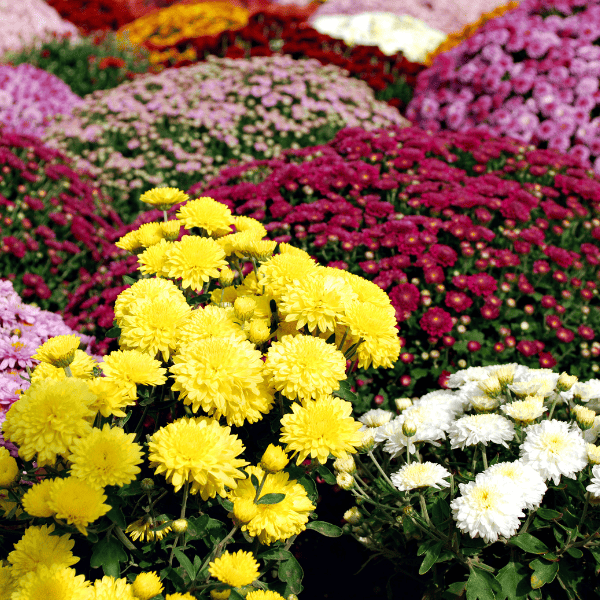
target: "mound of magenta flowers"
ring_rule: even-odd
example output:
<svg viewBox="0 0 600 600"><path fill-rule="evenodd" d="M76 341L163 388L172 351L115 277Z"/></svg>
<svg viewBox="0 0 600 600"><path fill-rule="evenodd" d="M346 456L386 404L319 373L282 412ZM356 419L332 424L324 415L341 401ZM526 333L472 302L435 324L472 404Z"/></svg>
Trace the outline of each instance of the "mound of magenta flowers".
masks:
<svg viewBox="0 0 600 600"><path fill-rule="evenodd" d="M600 141L598 109L600 94L598 86L600 50L596 42L600 35L600 3L596 1L574 0L555 3L545 0L523 0L516 9L488 22L474 35L458 46L437 57L430 68L420 75L414 97L407 112L408 118L425 129L435 131L441 128L462 131L475 127L483 131L510 136L535 145L542 149L550 148L570 153L600 173Z"/></svg>
<svg viewBox="0 0 600 600"><path fill-rule="evenodd" d="M134 20L135 16L129 9L128 2L121 0L46 0L46 2L58 12L62 18L76 25L86 35L100 30L117 29Z"/></svg>
<svg viewBox="0 0 600 600"><path fill-rule="evenodd" d="M353 494L357 503L345 513L345 531L374 552L384 555L398 565L399 574L419 574L425 597L497 598L594 598L600 593L595 573L600 565L600 446L595 445L600 429L600 417L596 416L600 394L600 380L581 381L565 372L559 374L547 369L530 369L514 362L460 370L449 378L450 389L433 391L417 399L399 398L395 412L375 408L362 416L368 456L335 460L336 483Z"/></svg>
<svg viewBox="0 0 600 600"><path fill-rule="evenodd" d="M69 115L75 107L83 105L83 100L72 91L69 86L56 76L32 65L24 64L17 66L2 64L0 68L0 125L8 132L42 137L51 118L58 114Z"/></svg>
<svg viewBox="0 0 600 600"><path fill-rule="evenodd" d="M11 52L3 58L14 65L27 63L54 75L66 83L74 94L82 97L98 90L111 89L127 81L134 79L136 75L148 72L150 65L147 54L143 49L125 45L122 41L117 42L114 34L110 32L102 32L77 40L67 37L56 37L33 46L25 46L17 52ZM54 112L66 112L58 110Z"/></svg>
<svg viewBox="0 0 600 600"><path fill-rule="evenodd" d="M422 393L426 378L441 377L468 364L487 364L500 360L523 361L527 366L553 367L557 362L579 377L588 378L598 371L600 317L597 302L600 226L598 216L600 182L573 157L553 151L521 146L517 140L493 138L479 131L467 133L439 132L433 135L416 127L384 131L344 130L328 145L289 152L282 158L229 167L210 183L198 183L188 193L208 195L230 206L234 213L260 219L276 241L297 243L322 262L368 277L388 292L396 311L405 345L392 374L372 382L373 394L360 393L361 401L389 402L395 397ZM356 380L359 387L370 378Z"/></svg>
<svg viewBox="0 0 600 600"><path fill-rule="evenodd" d="M95 271L100 260L117 254L113 245L107 241L112 231L122 225L120 218L108 206L91 179L75 171L71 162L59 151L47 147L36 137L7 133L0 129L0 206L1 224L0 273L13 282L17 292L29 302L34 301L43 308L55 311L65 307L68 293L73 292L82 278Z"/></svg>
<svg viewBox="0 0 600 600"><path fill-rule="evenodd" d="M143 190L160 185L176 186L185 189L198 181L214 174L231 159L247 160L277 156L283 149L300 147L330 141L343 126L385 127L406 122L395 109L375 100L371 89L364 83L344 76L341 70L333 66L323 67L315 60L295 61L290 56L254 57L248 60L212 59L205 63L145 76L106 92L97 92L88 98L69 120L57 119L49 128L45 138L50 145L64 151L72 157L76 166L96 176L103 191L113 199L113 206L125 221L131 222L139 213L138 199Z"/></svg>
<svg viewBox="0 0 600 600"><path fill-rule="evenodd" d="M106 355L100 364L82 361L78 335L57 335L38 347L32 357L40 362L30 374L30 385L8 411L2 430L6 439L18 447L18 458L0 448L0 503L3 531L0 547L7 559L0 568L2 592L20 598L38 598L41 590L51 588L60 599L76 590L80 598L130 597L150 599L163 592L169 600L216 599L282 600L302 591L302 569L289 547L306 528L337 538L342 528L316 520L316 477L334 479L326 465L332 458L347 459L363 449L362 424L353 418L346 372L361 366L388 367L398 356L400 346L389 298L377 285L345 271L321 266L302 250L265 239L266 229L255 219L233 216L227 207L208 198L184 200L175 220L149 223L167 236L137 255L141 277L116 298L114 334L121 348ZM154 189L144 199L162 209L181 199L180 191ZM120 246L131 245L134 235L120 239Z"/></svg>

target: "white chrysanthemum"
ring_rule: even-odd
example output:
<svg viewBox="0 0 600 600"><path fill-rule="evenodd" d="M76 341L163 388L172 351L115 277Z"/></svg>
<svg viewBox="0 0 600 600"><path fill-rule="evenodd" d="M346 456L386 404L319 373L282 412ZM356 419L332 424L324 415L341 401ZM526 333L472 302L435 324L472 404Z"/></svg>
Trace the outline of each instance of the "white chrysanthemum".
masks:
<svg viewBox="0 0 600 600"><path fill-rule="evenodd" d="M559 375L548 369L530 369L526 375L516 380L508 387L513 393L519 397L523 397L532 395L536 395L546 397L550 396L554 392Z"/></svg>
<svg viewBox="0 0 600 600"><path fill-rule="evenodd" d="M594 419L594 423L592 427L582 432L583 437L586 443L590 443L591 444L595 443L600 433L600 416L596 416Z"/></svg>
<svg viewBox="0 0 600 600"><path fill-rule="evenodd" d="M453 516L459 529L473 538L482 537L486 543L496 542L500 535L508 538L515 534L520 525L520 518L524 516L522 508L522 495L516 484L506 477L500 476L479 477L475 482L459 485L461 495L450 503Z"/></svg>
<svg viewBox="0 0 600 600"><path fill-rule="evenodd" d="M391 482L401 491L410 491L416 489L427 487L433 487L437 489L450 486L448 482L444 479L451 476L450 472L440 464L428 462L422 463L413 463L405 465L397 472L391 475Z"/></svg>
<svg viewBox="0 0 600 600"><path fill-rule="evenodd" d="M512 440L515 434L514 425L507 419L501 415L491 414L477 414L463 417L452 423L448 430L448 435L451 442L451 447L464 449L465 446L475 445L481 443L485 445L489 442L498 443L508 448L507 442Z"/></svg>
<svg viewBox="0 0 600 600"><path fill-rule="evenodd" d="M597 410L600 406L600 380L590 380L586 382L578 382L572 386L568 392L561 393L561 397L571 400L575 397L581 402L588 403L588 407Z"/></svg>
<svg viewBox="0 0 600 600"><path fill-rule="evenodd" d="M467 405L462 395L450 390L436 390L425 395L414 402L414 406L430 406L451 415L452 419L463 414Z"/></svg>
<svg viewBox="0 0 600 600"><path fill-rule="evenodd" d="M395 416L393 412L387 410L381 409L372 409L363 414L363 415L357 419L367 427L372 428L376 428L386 424L391 421L394 416Z"/></svg>
<svg viewBox="0 0 600 600"><path fill-rule="evenodd" d="M531 423L541 416L545 412L548 410L544 405L542 396L532 396L525 399L512 402L504 405L500 407L502 411L514 420L521 423Z"/></svg>
<svg viewBox="0 0 600 600"><path fill-rule="evenodd" d="M450 375L446 383L449 388L458 388L466 383L476 381L482 381L488 377L490 373L488 367L469 367L469 368L460 370L455 373Z"/></svg>
<svg viewBox="0 0 600 600"><path fill-rule="evenodd" d="M521 448L521 460L524 464L528 464L538 471L545 480L552 479L555 485L559 483L561 475L574 479L577 472L581 471L587 464L587 455L586 444L579 428L575 425L556 420L545 420L538 424L529 426L525 430L526 436Z"/></svg>
<svg viewBox="0 0 600 600"><path fill-rule="evenodd" d="M490 467L478 476L501 476L506 477L515 483L522 494L524 507L530 510L538 508L548 487L541 476L534 468L519 461L501 462Z"/></svg>
<svg viewBox="0 0 600 600"><path fill-rule="evenodd" d="M592 468L592 477L590 481L590 485L586 486L586 490L596 497L600 496L600 465L594 465Z"/></svg>

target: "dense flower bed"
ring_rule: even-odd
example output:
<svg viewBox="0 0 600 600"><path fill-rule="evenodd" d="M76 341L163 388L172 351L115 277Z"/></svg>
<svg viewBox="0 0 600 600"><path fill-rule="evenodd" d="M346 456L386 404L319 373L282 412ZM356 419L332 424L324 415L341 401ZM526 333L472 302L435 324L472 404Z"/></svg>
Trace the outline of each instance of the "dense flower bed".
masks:
<svg viewBox="0 0 600 600"><path fill-rule="evenodd" d="M82 97L95 91L113 88L149 70L150 66L147 54L143 48L128 46L121 41L117 42L112 32L101 32L75 41L65 37L51 39L37 45L24 47L18 52L10 53L4 57L10 64L17 65L27 63L54 75L66 83L74 94Z"/></svg>
<svg viewBox="0 0 600 600"><path fill-rule="evenodd" d="M34 301L43 308L55 311L64 307L67 301L67 294L71 292L96 269L99 261L112 254L116 257L115 249L106 239L115 228L121 226L121 220L106 204L91 180L74 171L71 163L59 152L44 145L38 138L7 133L0 130L0 210L2 217L1 226L0 273L14 282L15 289L26 301Z"/></svg>
<svg viewBox="0 0 600 600"><path fill-rule="evenodd" d="M372 90L362 82L348 78L335 66L323 67L313 60L295 61L289 56L254 57L249 60L214 59L204 63L147 76L105 92L95 92L68 120L58 120L49 127L46 137L48 143L72 156L76 165L98 177L103 189L113 200L113 206L125 221L131 222L139 213L138 197L149 187L164 185L186 188L198 181L214 174L231 159L245 160L275 156L283 150L329 141L343 126L383 127L406 122L394 108L374 99Z"/></svg>
<svg viewBox="0 0 600 600"><path fill-rule="evenodd" d="M78 34L77 29L73 24L61 19L58 13L43 0L21 0L17 2L7 2L0 3L0 57L9 51L18 51L27 46L51 40L54 35L67 35L77 38Z"/></svg>
<svg viewBox="0 0 600 600"><path fill-rule="evenodd" d="M86 34L99 30L111 29L115 30L134 20L134 16L129 9L127 3L120 0L45 0L65 19L73 23Z"/></svg>
<svg viewBox="0 0 600 600"><path fill-rule="evenodd" d="M570 153L600 173L600 141L598 109L600 98L598 79L600 72L600 48L594 43L600 35L600 2L579 0L558 3L547 0L524 0L517 8L498 18L488 21L477 34L451 50L437 57L431 67L419 76L416 92L407 112L408 118L427 129L447 129L463 131L473 127L498 135L511 136L544 149L549 148Z"/></svg>

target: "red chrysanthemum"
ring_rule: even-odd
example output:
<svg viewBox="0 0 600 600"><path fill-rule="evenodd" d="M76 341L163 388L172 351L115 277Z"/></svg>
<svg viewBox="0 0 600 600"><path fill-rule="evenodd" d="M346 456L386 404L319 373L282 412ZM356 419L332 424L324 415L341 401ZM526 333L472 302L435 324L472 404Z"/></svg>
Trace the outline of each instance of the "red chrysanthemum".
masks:
<svg viewBox="0 0 600 600"><path fill-rule="evenodd" d="M419 304L420 294L419 289L414 284L404 283L396 286L389 292L390 299L395 308L401 311L406 311L411 312L417 309Z"/></svg>
<svg viewBox="0 0 600 600"><path fill-rule="evenodd" d="M427 310L427 311L420 320L419 323L422 329L427 332L430 336L439 337L453 329L452 316L446 311L438 307L434 307Z"/></svg>
<svg viewBox="0 0 600 600"><path fill-rule="evenodd" d="M472 306L473 302L465 293L456 291L451 291L446 294L444 301L447 307L452 308L458 312L462 312Z"/></svg>
<svg viewBox="0 0 600 600"><path fill-rule="evenodd" d="M467 278L467 286L472 293L478 296L487 296L493 294L497 288L497 282L495 278L484 273L479 273L481 274L472 275Z"/></svg>

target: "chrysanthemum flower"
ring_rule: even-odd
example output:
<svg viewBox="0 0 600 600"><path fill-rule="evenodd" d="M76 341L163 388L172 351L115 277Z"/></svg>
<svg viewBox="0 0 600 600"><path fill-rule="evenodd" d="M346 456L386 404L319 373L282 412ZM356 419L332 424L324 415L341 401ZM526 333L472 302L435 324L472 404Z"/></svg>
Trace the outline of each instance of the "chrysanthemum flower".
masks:
<svg viewBox="0 0 600 600"><path fill-rule="evenodd" d="M156 572L152 571L138 574L132 585L132 591L137 600L149 600L163 591L164 587L161 582L160 578Z"/></svg>
<svg viewBox="0 0 600 600"><path fill-rule="evenodd" d="M168 521L154 520L148 515L135 521L128 526L125 531L129 534L133 541L140 539L140 542L160 540L172 530L171 525L164 525Z"/></svg>
<svg viewBox="0 0 600 600"><path fill-rule="evenodd" d="M539 396L529 396L522 400L515 401L504 405L500 407L502 411L518 423L525 424L531 424L544 413L548 409L544 406L543 397Z"/></svg>
<svg viewBox="0 0 600 600"><path fill-rule="evenodd" d="M488 476L466 484L458 484L461 495L453 500L450 504L453 516L459 529L473 538L482 537L486 543L496 542L500 535L508 538L515 534L519 527L520 523L519 519L524 516L521 492L515 483L505 477Z"/></svg>
<svg viewBox="0 0 600 600"><path fill-rule="evenodd" d="M69 365L72 376L76 378L88 380L93 377L93 370L98 364L96 360L85 352L78 349L75 352L73 361ZM53 379L58 380L67 378L64 368L56 367L46 362L42 362L36 366L31 375L31 382L43 379Z"/></svg>
<svg viewBox="0 0 600 600"><path fill-rule="evenodd" d="M183 224L186 229L190 229L196 227L203 229L210 235L221 236L231 232L231 226L234 222L234 218L229 208L225 205L209 197L202 197L195 200L189 201L181 207L176 216Z"/></svg>
<svg viewBox="0 0 600 600"><path fill-rule="evenodd" d="M166 276L164 269L167 256L173 245L173 242L162 239L159 242L147 248L143 252L138 255L138 261L139 265L138 270L145 275L149 275Z"/></svg>
<svg viewBox="0 0 600 600"><path fill-rule="evenodd" d="M140 196L140 201L155 207L159 210L166 210L178 203L185 202L189 199L189 196L177 188L165 187L158 187L146 192Z"/></svg>
<svg viewBox="0 0 600 600"><path fill-rule="evenodd" d="M269 545L278 540L285 540L303 531L308 520L308 515L316 508L308 497L305 488L296 481L289 479L289 474L283 471L272 474L268 474L261 492L261 497L267 494L276 493L285 494L285 499L275 504L255 504L256 510L252 516L241 528L254 537L258 537L261 544ZM234 513L238 504L247 501L254 501L256 491L249 477L238 482L237 488L229 494L229 498L234 504ZM261 482L265 472L262 468L251 466L246 469L249 476L255 475Z"/></svg>
<svg viewBox="0 0 600 600"><path fill-rule="evenodd" d="M137 234L137 238L143 248L149 248L159 243L163 238L163 232L159 222L151 222L143 224L136 230Z"/></svg>
<svg viewBox="0 0 600 600"><path fill-rule="evenodd" d="M248 229L248 230L226 235L218 238L216 242L227 256L235 255L241 258L247 255L246 249L248 245L255 241L261 240L263 233L258 229Z"/></svg>
<svg viewBox="0 0 600 600"><path fill-rule="evenodd" d="M117 579L110 576L105 576L100 580L96 580L93 585L94 591L94 600L138 600L138 598L134 595L132 586L128 583L126 579L122 578Z"/></svg>
<svg viewBox="0 0 600 600"><path fill-rule="evenodd" d="M177 219L175 219L160 223L161 228L165 241L174 241L178 239L181 228L181 222Z"/></svg>
<svg viewBox="0 0 600 600"><path fill-rule="evenodd" d="M519 398L523 398L532 395L547 397L554 391L558 375L551 372L547 375L543 375L525 380L526 381L516 381L507 387Z"/></svg>
<svg viewBox="0 0 600 600"><path fill-rule="evenodd" d="M216 337L200 340L195 343L184 346L173 358L173 365L170 369L175 381L171 389L180 392L180 398L196 412L201 408L217 419L224 415L229 425L234 424L239 427L247 420L252 423L262 418L270 409L273 403L273 394L266 386L263 379L264 365L261 352L257 350L253 344L246 340L241 340L234 334L227 337Z"/></svg>
<svg viewBox="0 0 600 600"><path fill-rule="evenodd" d="M14 578L12 574L12 569L8 566L4 564L0 563L0 598L10 599L13 593L17 588L17 583Z"/></svg>
<svg viewBox="0 0 600 600"><path fill-rule="evenodd" d="M541 503L547 488L543 478L534 468L519 461L512 462L500 462L490 467L483 472L481 476L493 475L506 477L513 481L521 492L523 497L523 504L529 511L538 508Z"/></svg>
<svg viewBox="0 0 600 600"><path fill-rule="evenodd" d="M134 349L154 357L160 352L165 362L169 360L170 356L177 347L178 329L191 312L190 306L183 300L177 300L173 297L166 294L155 298L139 300L130 307L130 313L122 318L120 344L129 349Z"/></svg>
<svg viewBox="0 0 600 600"><path fill-rule="evenodd" d="M174 593L172 594L167 594L166 596L166 600L196 600L196 598L190 593Z"/></svg>
<svg viewBox="0 0 600 600"><path fill-rule="evenodd" d="M340 323L349 327L349 336L354 343L363 340L357 350L358 364L360 368L367 368L371 365L375 368L391 368L398 358L400 351L400 342L393 308L386 308L367 302L361 302L355 301L346 306L344 315L340 317Z"/></svg>
<svg viewBox="0 0 600 600"><path fill-rule="evenodd" d="M586 486L586 490L595 496L600 496L600 465L594 465L592 468L592 477L590 481L590 485Z"/></svg>
<svg viewBox="0 0 600 600"><path fill-rule="evenodd" d="M50 517L55 513L48 505L53 479L45 479L39 483L32 485L22 498L22 505L25 512L34 517Z"/></svg>
<svg viewBox="0 0 600 600"><path fill-rule="evenodd" d="M100 488L112 485L120 487L129 483L135 479L140 470L138 466L142 461L142 448L134 442L135 434L126 434L123 429L105 424L102 430L95 428L87 436L80 438L73 443L69 460L72 464L70 472L72 476L84 480L91 485Z"/></svg>
<svg viewBox="0 0 600 600"><path fill-rule="evenodd" d="M119 294L115 302L114 310L117 323L120 327L124 316L130 314L130 308L136 301L144 299L149 300L159 297L166 296L173 299L174 302L186 302L185 297L181 291L172 281L161 278L152 278L148 279L141 279Z"/></svg>
<svg viewBox="0 0 600 600"><path fill-rule="evenodd" d="M136 385L142 385L154 386L163 385L166 381L166 369L161 367L160 361L156 360L151 356L135 350L127 350L123 351L114 351L105 357L100 367L107 378L121 385L127 389L130 398L136 398Z"/></svg>
<svg viewBox="0 0 600 600"><path fill-rule="evenodd" d="M135 394L131 397L129 388L115 381L106 377L98 377L88 381L89 390L97 397L91 408L96 412L100 412L104 417L108 417L112 415L119 417L126 417L126 413L122 410L129 406L135 405L137 397Z"/></svg>
<svg viewBox="0 0 600 600"><path fill-rule="evenodd" d="M263 238L267 235L267 231L263 224L256 219L250 217L244 216L234 216L234 225L237 232L249 231L253 231L259 238Z"/></svg>
<svg viewBox="0 0 600 600"><path fill-rule="evenodd" d="M285 600L283 596L276 592L271 590L253 590L246 596L246 600Z"/></svg>
<svg viewBox="0 0 600 600"><path fill-rule="evenodd" d="M512 440L515 434L514 425L507 419L501 415L493 414L478 414L462 417L451 424L448 430L448 436L451 442L451 447L464 449L467 446L475 445L481 443L486 446L490 442L496 443L508 447L507 442Z"/></svg>
<svg viewBox="0 0 600 600"><path fill-rule="evenodd" d="M580 431L576 425L552 419L554 420L545 420L538 424L528 426L525 430L526 436L521 448L521 460L524 464L528 464L538 471L545 480L552 479L555 485L559 484L561 475L574 479L577 473L587 465L587 453L586 444Z"/></svg>
<svg viewBox="0 0 600 600"><path fill-rule="evenodd" d="M195 344L201 340L213 337L223 337L228 338L234 336L240 340L245 340L246 337L239 324L234 321L232 317L231 310L212 305L203 307L193 310L185 321L181 324L178 342L181 347L191 343Z"/></svg>
<svg viewBox="0 0 600 600"><path fill-rule="evenodd" d="M279 308L286 321L296 321L298 329L306 325L311 333L317 328L320 332L329 331L333 332L340 317L344 312L345 307L350 301L356 300L357 295L344 279L331 276L318 271L289 286L283 291Z"/></svg>
<svg viewBox="0 0 600 600"><path fill-rule="evenodd" d="M86 527L109 511L111 506L104 503L107 499L102 490L95 487L86 482L71 476L63 479L55 479L50 490L48 504L58 519L64 519L70 524L75 526L83 535L87 535Z"/></svg>
<svg viewBox="0 0 600 600"><path fill-rule="evenodd" d="M19 475L19 469L16 461L7 448L3 446L0 446L0 487L5 488L10 487L17 479Z"/></svg>
<svg viewBox="0 0 600 600"><path fill-rule="evenodd" d="M316 271L317 265L313 258L308 258L287 253L273 256L259 267L258 272L258 279L262 285L264 277L264 284L270 286L273 294L278 297L286 290L287 286L292 285L295 280L301 281L311 273Z"/></svg>
<svg viewBox="0 0 600 600"><path fill-rule="evenodd" d="M38 348L32 358L49 364L56 367L63 368L70 365L73 361L75 357L75 352L79 347L81 340L76 334L71 335L63 335L52 337Z"/></svg>
<svg viewBox="0 0 600 600"><path fill-rule="evenodd" d="M12 574L17 579L30 572L34 572L40 565L63 567L69 567L77 563L80 559L71 552L74 546L74 542L69 534L61 535L51 535L55 528L53 524L48 526L44 525L37 527L28 527L19 541L14 545L14 549L8 555L7 560L12 566Z"/></svg>
<svg viewBox="0 0 600 600"><path fill-rule="evenodd" d="M369 303L384 309L391 309L391 303L388 295L382 288L375 283L357 275L341 269L334 269L325 267L326 273L333 274L336 272L346 280L357 295L357 302ZM392 315L396 312L392 309Z"/></svg>
<svg viewBox="0 0 600 600"><path fill-rule="evenodd" d="M374 428L382 426L391 421L395 416L391 411L380 409L371 409L357 419L367 427Z"/></svg>
<svg viewBox="0 0 600 600"><path fill-rule="evenodd" d="M297 336L284 336L280 342L274 342L267 352L265 364L265 375L271 386L288 398L293 400L297 398L302 401L328 397L331 393L339 388L339 382L346 379L346 360L343 354L332 345L317 337L299 335Z"/></svg>
<svg viewBox="0 0 600 600"><path fill-rule="evenodd" d="M56 460L57 455L67 456L72 443L78 438L87 435L91 430L90 421L96 413L91 408L97 398L90 392L85 381L73 377L57 381L45 379L32 384L11 407L7 413L3 428L5 436L19 447L19 455L25 460L33 460L35 456L39 466L53 464Z"/></svg>
<svg viewBox="0 0 600 600"><path fill-rule="evenodd" d="M586 446L588 458L589 463L593 465L600 464L600 446L595 445L591 443L587 443Z"/></svg>
<svg viewBox="0 0 600 600"><path fill-rule="evenodd" d="M284 450L279 446L270 443L269 445L263 454L260 463L260 467L267 471L269 473L275 473L284 469L289 462L289 458Z"/></svg>
<svg viewBox="0 0 600 600"><path fill-rule="evenodd" d="M190 288L196 291L202 290L204 284L212 278L218 278L220 269L227 265L223 249L211 238L205 238L197 236L185 236L179 241L173 243L167 254L163 270L171 278L182 279L181 284L183 288Z"/></svg>
<svg viewBox="0 0 600 600"><path fill-rule="evenodd" d="M272 240L266 240L253 238L249 238L237 247L237 253L246 256L252 257L259 261L264 261L271 257L277 245L277 242Z"/></svg>
<svg viewBox="0 0 600 600"><path fill-rule="evenodd" d="M35 600L55 598L74 600L90 600L90 582L86 581L84 575L77 575L74 569L56 565L48 566L42 565L35 571L28 573L19 580L18 589L11 595L11 600Z"/></svg>
<svg viewBox="0 0 600 600"><path fill-rule="evenodd" d="M177 491L186 483L191 483L190 493L199 493L204 501L218 495L225 496L225 486L235 490L237 481L244 477L239 469L247 465L247 461L237 458L244 450L243 444L236 435L231 435L229 427L221 427L217 421L205 418L192 419L182 418L158 430L152 437L149 443L149 456L150 466L156 469L157 474L164 473L167 480Z"/></svg>
<svg viewBox="0 0 600 600"><path fill-rule="evenodd" d="M362 444L364 434L360 431L361 423L352 419L352 404L343 400L329 396L315 401L309 401L302 405L295 403L291 405L292 414L286 414L281 418L282 429L281 442L288 445L286 450L294 454L298 453L297 465L310 456L311 460L315 458L324 465L330 454L336 457L345 457L350 453L356 452L356 448Z"/></svg>
<svg viewBox="0 0 600 600"><path fill-rule="evenodd" d="M119 248L126 250L132 254L136 254L138 250L142 249L144 247L139 239L137 230L129 232L120 238L115 244Z"/></svg>
<svg viewBox="0 0 600 600"><path fill-rule="evenodd" d="M284 242L279 244L279 250L280 254L288 254L305 258L311 258L309 253L288 243Z"/></svg>
<svg viewBox="0 0 600 600"><path fill-rule="evenodd" d="M211 576L216 578L223 583L235 587L239 587L248 585L254 581L259 575L259 565L251 552L241 550L233 553L226 551L220 556L210 563L208 569Z"/></svg>
<svg viewBox="0 0 600 600"><path fill-rule="evenodd" d="M430 462L418 463L405 464L399 471L391 475L391 480L400 491L409 491L426 487L433 487L437 489L451 485L445 479L451 476L449 471L439 464Z"/></svg>

